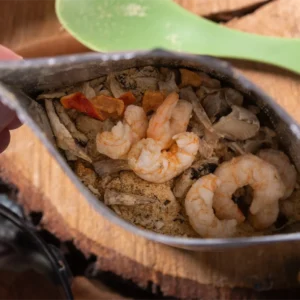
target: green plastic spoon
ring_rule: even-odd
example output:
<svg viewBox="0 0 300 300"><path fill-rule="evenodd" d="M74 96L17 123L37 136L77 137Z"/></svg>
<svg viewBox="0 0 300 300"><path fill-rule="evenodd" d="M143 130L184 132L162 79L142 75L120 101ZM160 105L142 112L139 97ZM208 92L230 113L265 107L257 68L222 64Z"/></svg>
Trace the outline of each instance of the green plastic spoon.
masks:
<svg viewBox="0 0 300 300"><path fill-rule="evenodd" d="M267 37L242 32L226 28L191 13L181 7L171 0L56 0L56 13L63 26L77 39L92 50L103 52L134 50L146 50L156 48L160 48L197 54L252 60L272 64L300 73L300 39L295 39Z"/></svg>

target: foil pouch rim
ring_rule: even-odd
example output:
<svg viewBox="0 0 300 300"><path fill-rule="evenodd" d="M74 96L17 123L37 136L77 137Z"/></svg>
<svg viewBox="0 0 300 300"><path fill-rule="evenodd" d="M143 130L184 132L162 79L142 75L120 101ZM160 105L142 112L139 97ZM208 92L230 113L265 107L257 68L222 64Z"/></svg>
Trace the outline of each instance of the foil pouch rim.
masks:
<svg viewBox="0 0 300 300"><path fill-rule="evenodd" d="M279 234L263 236L231 238L213 238L207 239L197 238L175 237L156 233L136 227L119 217L100 201L83 185L51 142L51 141L32 118L27 111L20 103L19 98L30 98L24 93L0 81L0 97L4 104L15 110L20 120L28 125L58 163L62 169L74 184L78 190L95 210L110 221L128 231L153 241L185 249L194 250L218 250L227 248L248 246L251 245L273 243L300 240L300 233L283 234ZM275 110L279 117L283 119L287 123L297 139L300 139L300 125L280 107L273 99L238 72L231 67L229 63L207 56L202 56L187 54L180 54L168 51L158 50L138 52L112 53L108 54L94 53L72 55L49 58L36 59L14 62L0 62L0 73L5 70L17 70L22 69L28 71L34 68L50 68L62 64L72 64L79 61L85 63L95 61L101 62L106 61L113 61L152 57L161 58L178 58L187 60L191 60L215 70L233 79L237 82L244 88L252 92L263 100Z"/></svg>

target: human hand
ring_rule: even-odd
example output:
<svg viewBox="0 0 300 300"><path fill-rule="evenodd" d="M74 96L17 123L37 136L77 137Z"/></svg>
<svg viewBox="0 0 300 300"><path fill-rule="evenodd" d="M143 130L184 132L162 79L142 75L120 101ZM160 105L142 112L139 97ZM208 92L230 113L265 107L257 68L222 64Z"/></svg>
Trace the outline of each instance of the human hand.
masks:
<svg viewBox="0 0 300 300"><path fill-rule="evenodd" d="M4 151L7 147L9 145L10 139L10 130L12 130L18 128L21 124L21 123L18 119L15 113L3 104L0 98L0 153ZM22 58L10 50L0 45L0 60L15 60L20 59Z"/></svg>

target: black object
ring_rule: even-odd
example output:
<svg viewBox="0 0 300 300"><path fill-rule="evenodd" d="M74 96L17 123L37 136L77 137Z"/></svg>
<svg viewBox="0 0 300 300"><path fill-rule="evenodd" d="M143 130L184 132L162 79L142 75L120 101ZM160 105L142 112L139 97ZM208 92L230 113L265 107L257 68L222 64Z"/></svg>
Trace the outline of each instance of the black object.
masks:
<svg viewBox="0 0 300 300"><path fill-rule="evenodd" d="M70 282L72 277L68 267L58 249L51 245L47 245L37 234L34 228L22 215L22 209L9 200L4 196L0 194L0 299L73 299L72 293L70 287Z"/></svg>

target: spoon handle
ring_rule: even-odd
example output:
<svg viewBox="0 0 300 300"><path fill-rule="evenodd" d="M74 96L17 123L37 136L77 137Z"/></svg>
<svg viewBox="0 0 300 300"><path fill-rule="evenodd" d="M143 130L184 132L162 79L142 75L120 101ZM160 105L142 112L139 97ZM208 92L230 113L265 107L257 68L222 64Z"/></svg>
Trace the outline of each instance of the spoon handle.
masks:
<svg viewBox="0 0 300 300"><path fill-rule="evenodd" d="M300 74L300 39L271 37L264 36L240 31L221 26L203 18L197 16L177 5L171 5L173 15L169 13L169 17L172 21L172 27L177 34L179 43L163 43L168 49L190 52L196 54L202 54L228 58L244 59L249 60L272 64L292 71ZM182 22L176 22L175 16L177 16L177 21L180 14Z"/></svg>
<svg viewBox="0 0 300 300"><path fill-rule="evenodd" d="M240 59L245 59L254 61L258 61L271 64L288 69L299 74L300 74L300 39L294 39L270 37L261 36L253 34L245 33L225 28L222 28L218 36L218 40L215 41L219 46L210 49L210 54L222 57L228 57Z"/></svg>

